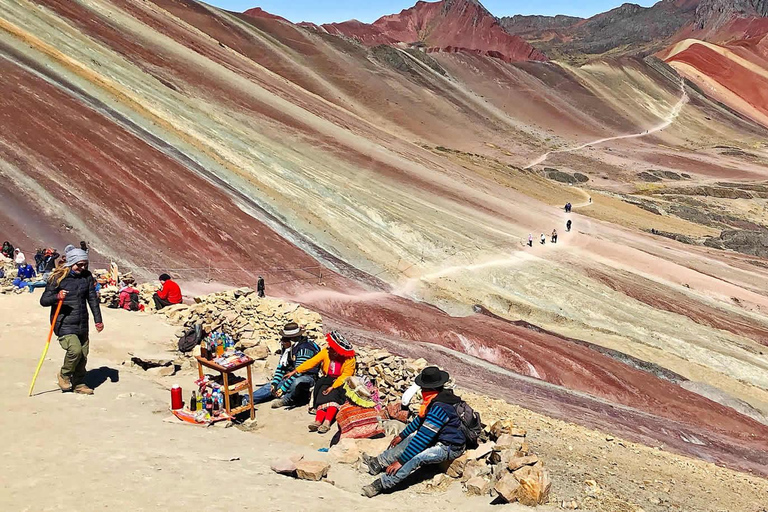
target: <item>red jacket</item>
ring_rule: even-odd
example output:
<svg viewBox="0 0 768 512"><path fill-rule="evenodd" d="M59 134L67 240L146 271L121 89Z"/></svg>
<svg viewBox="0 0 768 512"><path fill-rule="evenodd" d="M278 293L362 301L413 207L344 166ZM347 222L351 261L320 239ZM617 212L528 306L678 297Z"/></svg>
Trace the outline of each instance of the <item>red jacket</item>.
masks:
<svg viewBox="0 0 768 512"><path fill-rule="evenodd" d="M118 306L126 310L130 310L130 295L133 293L140 293L134 288L128 286L121 291L119 295L119 302Z"/></svg>
<svg viewBox="0 0 768 512"><path fill-rule="evenodd" d="M157 292L160 299L168 300L172 304L180 304L182 301L182 296L181 291L179 285L172 280L168 280L163 283L163 286L161 290Z"/></svg>

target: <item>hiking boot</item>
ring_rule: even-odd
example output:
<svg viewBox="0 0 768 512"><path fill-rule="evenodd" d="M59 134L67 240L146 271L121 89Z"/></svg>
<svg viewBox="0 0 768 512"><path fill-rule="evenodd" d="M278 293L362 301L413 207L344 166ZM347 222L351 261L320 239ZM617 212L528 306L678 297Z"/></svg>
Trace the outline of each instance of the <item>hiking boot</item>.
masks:
<svg viewBox="0 0 768 512"><path fill-rule="evenodd" d="M276 409L284 407L288 405L288 401L284 398L280 398L272 402L271 407L272 409Z"/></svg>
<svg viewBox="0 0 768 512"><path fill-rule="evenodd" d="M70 378L63 376L60 372L57 374L58 384L63 393L64 392L72 391L73 386Z"/></svg>
<svg viewBox="0 0 768 512"><path fill-rule="evenodd" d="M308 411L309 415L310 415L314 416L316 413L316 408L310 408Z"/></svg>
<svg viewBox="0 0 768 512"><path fill-rule="evenodd" d="M80 394L89 395L93 395L94 393L93 389L89 387L85 384L79 384L74 388L74 392Z"/></svg>
<svg viewBox="0 0 768 512"><path fill-rule="evenodd" d="M322 424L323 423L317 422L319 421L315 421L308 425L308 430L311 432L316 432Z"/></svg>
<svg viewBox="0 0 768 512"><path fill-rule="evenodd" d="M325 421L318 427L317 432L321 434L324 434L330 431L331 427L331 426L330 422L326 421Z"/></svg>
<svg viewBox="0 0 768 512"><path fill-rule="evenodd" d="M377 479L370 484L362 488L362 495L371 498L380 494L384 489L380 479Z"/></svg>
<svg viewBox="0 0 768 512"><path fill-rule="evenodd" d="M377 457L370 456L364 452L361 457L363 462L365 465L369 474L375 476L383 472L384 468L382 468L379 462Z"/></svg>

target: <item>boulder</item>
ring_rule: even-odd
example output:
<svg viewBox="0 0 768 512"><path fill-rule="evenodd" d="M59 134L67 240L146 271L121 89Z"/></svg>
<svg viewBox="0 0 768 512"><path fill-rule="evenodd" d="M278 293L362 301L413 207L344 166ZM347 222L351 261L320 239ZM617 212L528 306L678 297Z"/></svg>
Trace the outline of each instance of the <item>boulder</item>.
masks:
<svg viewBox="0 0 768 512"><path fill-rule="evenodd" d="M271 466L271 470L279 474L291 476L295 476L297 470L296 463L290 459L286 458L274 462Z"/></svg>
<svg viewBox="0 0 768 512"><path fill-rule="evenodd" d="M525 466L535 465L539 460L537 455L533 454L533 455L524 456L520 457L515 457L510 460L507 467L511 471L515 471Z"/></svg>
<svg viewBox="0 0 768 512"><path fill-rule="evenodd" d="M267 347L263 345L258 345L251 348L244 350L244 354L254 360L265 360L270 355L269 351Z"/></svg>
<svg viewBox="0 0 768 512"><path fill-rule="evenodd" d="M494 489L500 498L507 503L512 503L517 501L517 496L521 485L515 477L511 473L507 473L495 483Z"/></svg>
<svg viewBox="0 0 768 512"><path fill-rule="evenodd" d="M533 468L528 476L519 479L520 487L517 492L518 501L522 504L529 506L534 506L543 504L548 501L551 485L548 473L545 469Z"/></svg>
<svg viewBox="0 0 768 512"><path fill-rule="evenodd" d="M464 469L468 461L466 454L465 454L452 461L445 472L447 476L457 479L463 476Z"/></svg>
<svg viewBox="0 0 768 512"><path fill-rule="evenodd" d="M489 494L492 486L490 481L482 477L474 477L465 482L465 489L467 494L473 496L484 496Z"/></svg>
<svg viewBox="0 0 768 512"><path fill-rule="evenodd" d="M470 459L482 459L488 456L493 450L495 443L491 441L489 441L479 445L478 448L473 449L466 452L467 457Z"/></svg>
<svg viewBox="0 0 768 512"><path fill-rule="evenodd" d="M496 442L496 449L501 450L518 450L521 445L520 439L516 437L509 434L503 434L499 436Z"/></svg>
<svg viewBox="0 0 768 512"><path fill-rule="evenodd" d="M487 476L491 474L491 467L487 465L484 461L480 460L471 459L466 462L463 472L462 479L465 482L473 478L478 477L482 477Z"/></svg>
<svg viewBox="0 0 768 512"><path fill-rule="evenodd" d="M324 462L301 460L296 465L296 474L299 479L313 481L319 481L327 475L330 468L330 465Z"/></svg>
<svg viewBox="0 0 768 512"><path fill-rule="evenodd" d="M498 420L490 427L489 431L491 439L495 441L504 434L510 434L511 430L517 427L512 420Z"/></svg>
<svg viewBox="0 0 768 512"><path fill-rule="evenodd" d="M145 371L149 374L155 377L167 377L175 375L176 371L175 364L170 366L160 367L156 367L150 368Z"/></svg>
<svg viewBox="0 0 768 512"><path fill-rule="evenodd" d="M329 455L334 462L342 464L355 464L360 458L361 453L359 448L355 439L341 439L339 443L329 449Z"/></svg>

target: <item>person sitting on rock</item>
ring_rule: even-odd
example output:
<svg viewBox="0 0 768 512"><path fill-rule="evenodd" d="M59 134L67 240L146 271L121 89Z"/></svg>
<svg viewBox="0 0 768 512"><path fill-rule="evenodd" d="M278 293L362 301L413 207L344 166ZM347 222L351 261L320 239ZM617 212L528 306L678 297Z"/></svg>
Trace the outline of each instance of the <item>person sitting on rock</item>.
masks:
<svg viewBox="0 0 768 512"><path fill-rule="evenodd" d="M5 241L2 246L2 250L1 252L4 257L12 260L14 257L14 247L7 241Z"/></svg>
<svg viewBox="0 0 768 512"><path fill-rule="evenodd" d="M355 374L356 368L355 353L350 342L336 331L331 331L326 336L328 346L311 359L298 366L294 371L288 374L286 378L292 377L296 374L303 374L308 373L321 365L323 376L317 380L313 395L313 407L316 411L315 421L307 427L312 432L316 431L323 434L329 431L340 406L345 403L346 397L343 386L347 378Z"/></svg>
<svg viewBox="0 0 768 512"><path fill-rule="evenodd" d="M162 289L153 294L154 303L157 310L161 310L165 307L182 303L182 296L180 288L178 284L172 280L170 275L165 273L159 276L159 280L162 284Z"/></svg>
<svg viewBox="0 0 768 512"><path fill-rule="evenodd" d="M295 375L292 370L309 360L320 352L319 346L313 341L306 337L303 330L296 322L288 322L281 331L281 341L282 351L281 358L271 381L255 391L252 397L254 405L267 402L275 398L279 398L271 404L273 409L293 405L299 400L302 389L306 390L307 396L310 388L315 384L319 369L311 370L302 375Z"/></svg>
<svg viewBox="0 0 768 512"><path fill-rule="evenodd" d="M448 373L434 366L425 368L415 380L422 390L422 403L418 416L398 435L391 441L390 448L376 458L363 453L363 462L367 465L369 473L373 475L385 474L363 489L363 495L369 497L375 496L386 490L390 490L423 466L444 463L460 457L466 450L466 437L462 430L461 420L454 406L462 401L452 391L444 387L450 378Z"/></svg>
<svg viewBox="0 0 768 512"><path fill-rule="evenodd" d="M141 309L141 305L139 301L140 295L139 290L133 287L134 282L133 279L126 279L123 287L119 290L118 308L124 309L128 311L138 311Z"/></svg>

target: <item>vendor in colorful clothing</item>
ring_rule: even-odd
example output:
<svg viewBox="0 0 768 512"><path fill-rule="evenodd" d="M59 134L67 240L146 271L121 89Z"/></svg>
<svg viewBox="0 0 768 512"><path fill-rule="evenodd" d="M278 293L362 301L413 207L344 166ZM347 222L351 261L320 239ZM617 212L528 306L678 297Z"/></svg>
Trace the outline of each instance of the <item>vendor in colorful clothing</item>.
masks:
<svg viewBox="0 0 768 512"><path fill-rule="evenodd" d="M313 406L316 410L315 421L308 426L309 430L327 434L339 408L346 400L345 392L343 387L347 377L354 375L356 368L355 353L350 342L336 331L332 331L325 336L329 346L312 358L299 366L284 378L289 378L296 374L307 373L322 364L322 377L317 380L314 390Z"/></svg>
<svg viewBox="0 0 768 512"><path fill-rule="evenodd" d="M436 367L426 367L416 379L416 383L422 390L422 403L418 416L391 442L390 448L376 458L363 453L363 460L371 475L385 474L363 489L363 496L372 497L392 488L423 466L443 463L460 457L466 451L466 437L462 429L461 420L454 406L462 401L452 391L443 387L449 380L449 374Z"/></svg>

